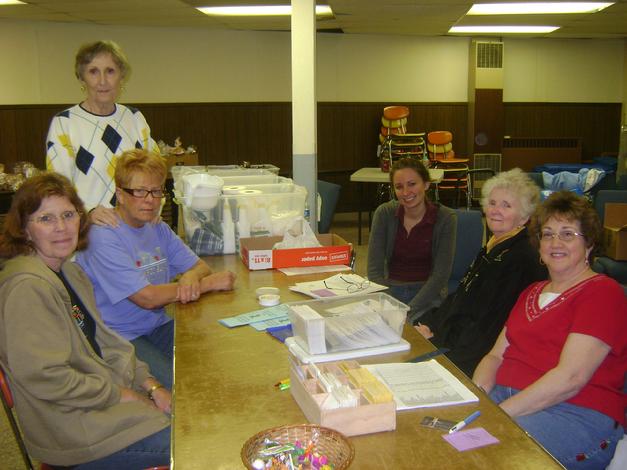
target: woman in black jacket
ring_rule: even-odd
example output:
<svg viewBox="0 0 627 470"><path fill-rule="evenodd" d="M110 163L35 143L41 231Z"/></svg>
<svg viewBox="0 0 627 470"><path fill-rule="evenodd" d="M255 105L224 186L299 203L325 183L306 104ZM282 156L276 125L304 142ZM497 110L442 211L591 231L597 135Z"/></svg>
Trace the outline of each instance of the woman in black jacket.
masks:
<svg viewBox="0 0 627 470"><path fill-rule="evenodd" d="M537 252L529 243L526 224L539 201L539 187L521 170L517 168L499 174L486 182L482 189L482 204L489 230L493 234L474 260L456 291L448 296L440 306L429 311L419 319L416 328L425 338L429 339L438 347L449 349L447 356L470 377L481 359L492 347L520 293L532 282L546 278L546 269L540 264Z"/></svg>

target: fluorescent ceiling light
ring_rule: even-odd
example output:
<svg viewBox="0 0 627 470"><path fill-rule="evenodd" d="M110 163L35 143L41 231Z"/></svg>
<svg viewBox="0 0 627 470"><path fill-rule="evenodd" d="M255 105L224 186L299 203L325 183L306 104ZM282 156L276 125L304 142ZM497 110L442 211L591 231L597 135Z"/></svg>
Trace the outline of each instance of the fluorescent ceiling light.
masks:
<svg viewBox="0 0 627 470"><path fill-rule="evenodd" d="M21 5L25 4L24 2L17 0L0 0L0 6L7 5Z"/></svg>
<svg viewBox="0 0 627 470"><path fill-rule="evenodd" d="M560 28L557 26L454 26L447 32L452 33L518 33L523 34L536 33L550 33Z"/></svg>
<svg viewBox="0 0 627 470"><path fill-rule="evenodd" d="M520 14L559 14L582 13L592 13L600 11L615 3L589 2L551 2L549 3L503 3L481 4L474 4L466 15L497 15Z"/></svg>
<svg viewBox="0 0 627 470"><path fill-rule="evenodd" d="M198 7L197 9L203 13L213 16L286 16L291 15L291 5L274 5L272 6L250 6ZM329 5L318 5L315 7L316 15L321 16L328 16L333 14Z"/></svg>

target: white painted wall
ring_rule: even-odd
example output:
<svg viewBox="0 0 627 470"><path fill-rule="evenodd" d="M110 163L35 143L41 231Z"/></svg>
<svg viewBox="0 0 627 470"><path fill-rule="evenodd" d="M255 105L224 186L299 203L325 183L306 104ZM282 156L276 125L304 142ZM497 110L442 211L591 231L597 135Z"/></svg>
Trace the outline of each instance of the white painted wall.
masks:
<svg viewBox="0 0 627 470"><path fill-rule="evenodd" d="M220 102L289 101L291 96L290 33L209 31L189 28L109 27L79 24L0 21L0 104L78 103L82 95L73 73L74 53L82 43L98 39L114 39L125 50L133 67L133 73L121 102ZM445 37L422 38L402 36L319 34L317 41L317 97L321 101L374 102L465 102L467 98L468 62L468 42L467 38ZM626 53L623 40L552 40L506 39L505 44L504 101L539 102L623 102L626 86L624 65Z"/></svg>
<svg viewBox="0 0 627 470"><path fill-rule="evenodd" d="M624 77L623 65L625 54L622 40L562 40L540 39L531 40L509 39L504 43L504 102L622 102Z"/></svg>

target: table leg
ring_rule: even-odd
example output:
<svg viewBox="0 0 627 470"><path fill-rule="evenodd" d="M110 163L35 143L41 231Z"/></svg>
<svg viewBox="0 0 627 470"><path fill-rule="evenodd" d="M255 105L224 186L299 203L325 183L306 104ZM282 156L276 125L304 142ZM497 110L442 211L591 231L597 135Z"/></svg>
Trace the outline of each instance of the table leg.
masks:
<svg viewBox="0 0 627 470"><path fill-rule="evenodd" d="M364 188L365 184L364 183L360 183L360 191L361 195L360 200L358 206L358 245L361 245L362 239L362 206L365 194Z"/></svg>

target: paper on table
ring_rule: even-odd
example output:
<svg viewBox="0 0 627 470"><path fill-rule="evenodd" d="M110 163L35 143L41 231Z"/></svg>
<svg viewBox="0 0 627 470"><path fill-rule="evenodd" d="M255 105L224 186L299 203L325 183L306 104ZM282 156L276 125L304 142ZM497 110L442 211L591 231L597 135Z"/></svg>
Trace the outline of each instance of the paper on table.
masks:
<svg viewBox="0 0 627 470"><path fill-rule="evenodd" d="M288 276L312 274L328 272L335 272L350 271L351 269L350 267L343 265L328 265L326 266L321 266L299 267L280 268L279 270Z"/></svg>
<svg viewBox="0 0 627 470"><path fill-rule="evenodd" d="M499 443L500 441L489 433L484 428L480 427L478 428L464 430L450 434L443 434L442 437L459 451L464 451L485 446L487 445Z"/></svg>
<svg viewBox="0 0 627 470"><path fill-rule="evenodd" d="M285 316L288 314L288 307L284 303L276 306L266 308L218 320L220 324L229 328L246 325L252 323L263 321Z"/></svg>
<svg viewBox="0 0 627 470"><path fill-rule="evenodd" d="M282 327L280 326L290 325L290 321L288 315L283 316L255 322L251 323L249 325L258 331L263 331L269 328Z"/></svg>
<svg viewBox="0 0 627 470"><path fill-rule="evenodd" d="M301 293L316 298L331 297L353 295L360 295L378 292L387 289L387 286L374 283L356 274L338 274L322 280L297 283L293 286L288 287L290 290ZM357 286L354 291L352 286Z"/></svg>
<svg viewBox="0 0 627 470"><path fill-rule="evenodd" d="M478 398L446 369L434 359L418 363L396 363L363 365L386 384L394 395L398 410L426 407L442 406L477 402Z"/></svg>

